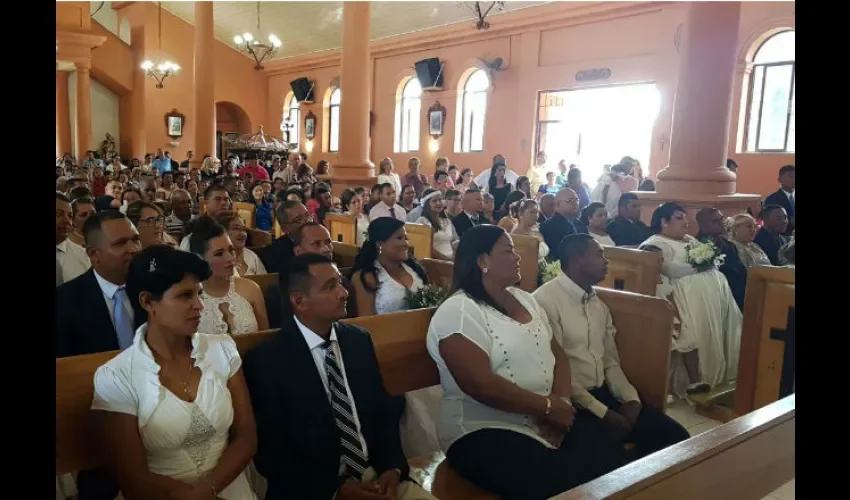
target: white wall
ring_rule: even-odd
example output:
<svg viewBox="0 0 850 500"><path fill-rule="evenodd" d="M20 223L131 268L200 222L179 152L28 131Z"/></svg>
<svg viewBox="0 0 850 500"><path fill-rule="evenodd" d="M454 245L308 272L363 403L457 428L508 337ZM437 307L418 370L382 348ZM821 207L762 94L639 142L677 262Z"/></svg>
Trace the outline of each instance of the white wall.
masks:
<svg viewBox="0 0 850 500"><path fill-rule="evenodd" d="M119 129L119 96L91 77L92 141L87 149L97 149L105 138L106 133L112 134L116 144L120 143ZM72 143L76 145L76 130L75 126L76 108L76 70L69 74L69 109L71 120L71 131Z"/></svg>

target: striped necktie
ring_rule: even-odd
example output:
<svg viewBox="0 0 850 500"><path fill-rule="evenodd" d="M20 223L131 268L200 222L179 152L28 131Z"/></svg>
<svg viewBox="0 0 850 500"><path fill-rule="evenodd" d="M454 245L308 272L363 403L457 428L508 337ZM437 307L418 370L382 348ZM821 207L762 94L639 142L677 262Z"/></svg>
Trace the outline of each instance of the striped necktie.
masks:
<svg viewBox="0 0 850 500"><path fill-rule="evenodd" d="M364 452L364 447L359 435L354 417L353 408L348 396L345 380L336 358L331 341L327 341L322 344L322 348L326 350L325 360L328 386L330 393L331 408L339 431L342 454L342 460L350 474L359 480L368 466L368 458Z"/></svg>

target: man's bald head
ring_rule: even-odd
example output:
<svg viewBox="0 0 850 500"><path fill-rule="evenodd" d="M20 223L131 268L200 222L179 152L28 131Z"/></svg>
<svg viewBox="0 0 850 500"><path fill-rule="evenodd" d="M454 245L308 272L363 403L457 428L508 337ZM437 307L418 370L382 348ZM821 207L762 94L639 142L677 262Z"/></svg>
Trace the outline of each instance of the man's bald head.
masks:
<svg viewBox="0 0 850 500"><path fill-rule="evenodd" d="M171 193L170 202L172 211L177 218L184 221L191 219L192 209L191 197L187 190L181 189L176 189Z"/></svg>
<svg viewBox="0 0 850 500"><path fill-rule="evenodd" d="M556 211L563 216L567 218L573 218L578 216L579 212L579 201L578 196L575 191L569 188L563 188L555 194L556 207Z"/></svg>

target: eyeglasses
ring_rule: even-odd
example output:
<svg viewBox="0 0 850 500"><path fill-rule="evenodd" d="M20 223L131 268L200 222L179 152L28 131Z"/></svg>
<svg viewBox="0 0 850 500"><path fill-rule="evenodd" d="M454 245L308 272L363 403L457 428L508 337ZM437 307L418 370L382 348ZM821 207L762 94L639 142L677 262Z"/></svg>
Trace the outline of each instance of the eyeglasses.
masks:
<svg viewBox="0 0 850 500"><path fill-rule="evenodd" d="M165 216L158 216L156 217L151 217L139 220L144 223L150 226L161 226L165 225Z"/></svg>

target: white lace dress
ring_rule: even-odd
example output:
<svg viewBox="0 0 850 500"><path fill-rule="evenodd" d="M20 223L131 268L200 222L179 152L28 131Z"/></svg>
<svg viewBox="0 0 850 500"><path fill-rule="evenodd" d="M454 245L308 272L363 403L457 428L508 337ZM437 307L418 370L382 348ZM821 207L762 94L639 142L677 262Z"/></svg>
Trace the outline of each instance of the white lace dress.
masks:
<svg viewBox="0 0 850 500"><path fill-rule="evenodd" d="M400 422L400 432L403 450L408 458L425 456L440 450L440 446L437 437L436 420L439 414L442 400L443 392L441 387L435 386L410 392L405 395L406 405L404 414ZM377 315L397 312L409 309L405 301L405 286L394 280L376 260L375 265L378 272L378 280L379 286L375 296L375 307ZM422 280L408 265L402 264L403 268L413 278L413 284L410 289L414 292L425 285Z"/></svg>
<svg viewBox="0 0 850 500"><path fill-rule="evenodd" d="M433 231L433 240L432 245L434 250L448 257L453 258L454 254L454 249L453 242L460 240L450 219L442 219L442 228L438 231ZM415 223L427 225L433 229L433 227L428 219L424 217L419 217Z"/></svg>
<svg viewBox="0 0 850 500"><path fill-rule="evenodd" d="M203 293L201 298L204 308L202 312L199 328L200 332L211 334L228 334L228 328L222 308L228 308L232 316L232 335L258 332L258 323L252 306L247 300L235 291L235 279L231 279L229 290L225 296L217 298L211 296L207 293Z"/></svg>
<svg viewBox="0 0 850 500"><path fill-rule="evenodd" d="M99 368L94 375L94 395L92 409L126 414L136 416L150 472L191 484L197 483L216 466L227 445L234 414L231 397L227 382L240 369L241 361L235 343L231 337L198 333L193 336L193 350L191 355L202 374L195 401L186 402L161 385L158 374L160 369L144 339L147 327L146 323L138 329L133 345ZM229 485L217 494L223 500L257 500L244 471Z"/></svg>

